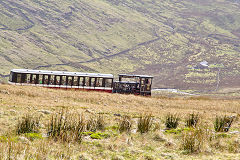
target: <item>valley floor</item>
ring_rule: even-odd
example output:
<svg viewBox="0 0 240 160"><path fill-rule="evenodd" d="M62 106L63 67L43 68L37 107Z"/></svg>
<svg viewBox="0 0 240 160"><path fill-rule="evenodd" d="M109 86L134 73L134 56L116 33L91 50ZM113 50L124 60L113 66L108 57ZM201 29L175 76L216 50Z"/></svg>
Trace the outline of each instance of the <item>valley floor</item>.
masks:
<svg viewBox="0 0 240 160"><path fill-rule="evenodd" d="M56 90L37 87L20 86L0 85L0 159L240 159L240 99L214 99L210 97L195 96L181 97L169 97L159 95L155 97L145 97L130 95L124 95L93 92L76 91ZM84 131L81 139L81 143L77 141L52 138L47 134L54 117L64 111L65 113L64 122L68 118L77 121L77 115L81 115L85 124L101 115L103 127L92 131ZM40 117L39 129L37 133L27 133L17 134L16 130L23 117L27 115L34 117ZM228 132L218 133L214 132L214 123L216 116L225 116L234 116L233 124ZM149 132L141 134L138 129L139 119L145 115L149 115L152 124ZM169 114L173 115L177 115L180 119L177 129L165 130L165 124L166 118ZM196 128L188 128L185 126L188 115L193 113L199 115L199 122ZM129 120L131 124L131 128L129 132L120 133L119 128L121 122L124 116L128 116ZM192 150L187 147L186 142L193 146Z"/></svg>

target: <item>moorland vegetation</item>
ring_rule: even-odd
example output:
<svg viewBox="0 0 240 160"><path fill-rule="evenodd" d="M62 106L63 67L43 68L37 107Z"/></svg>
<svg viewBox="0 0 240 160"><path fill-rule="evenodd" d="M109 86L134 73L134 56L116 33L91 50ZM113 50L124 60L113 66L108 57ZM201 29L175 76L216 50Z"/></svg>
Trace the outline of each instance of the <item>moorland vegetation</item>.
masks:
<svg viewBox="0 0 240 160"><path fill-rule="evenodd" d="M124 95L94 92L63 90L56 90L39 87L0 85L0 159L240 159L240 130L239 126L240 108L240 100L227 97L220 98L200 96L177 96L171 97L158 95L151 97L146 97L130 95Z"/></svg>

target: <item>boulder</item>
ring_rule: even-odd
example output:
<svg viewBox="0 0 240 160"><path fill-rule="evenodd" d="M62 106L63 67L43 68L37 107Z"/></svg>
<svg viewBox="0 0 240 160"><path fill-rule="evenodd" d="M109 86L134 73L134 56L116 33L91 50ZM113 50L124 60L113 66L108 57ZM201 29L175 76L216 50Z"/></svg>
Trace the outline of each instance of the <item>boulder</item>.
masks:
<svg viewBox="0 0 240 160"><path fill-rule="evenodd" d="M48 110L38 110L38 112L40 112L44 114L51 114L52 112Z"/></svg>

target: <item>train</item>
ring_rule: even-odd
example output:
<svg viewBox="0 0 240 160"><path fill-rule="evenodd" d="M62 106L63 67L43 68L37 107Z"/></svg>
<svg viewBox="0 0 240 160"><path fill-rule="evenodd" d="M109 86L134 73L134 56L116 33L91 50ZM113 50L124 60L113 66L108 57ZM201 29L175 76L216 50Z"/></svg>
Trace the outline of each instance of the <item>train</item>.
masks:
<svg viewBox="0 0 240 160"><path fill-rule="evenodd" d="M153 76L143 75L119 74L117 80L114 78L113 74L92 73L74 72L57 71L43 70L18 69L13 69L10 71L10 75L8 83L14 85L26 85L46 87L50 88L63 89L85 90L90 91L99 91L111 93L130 94L146 96L151 96L151 91Z"/></svg>

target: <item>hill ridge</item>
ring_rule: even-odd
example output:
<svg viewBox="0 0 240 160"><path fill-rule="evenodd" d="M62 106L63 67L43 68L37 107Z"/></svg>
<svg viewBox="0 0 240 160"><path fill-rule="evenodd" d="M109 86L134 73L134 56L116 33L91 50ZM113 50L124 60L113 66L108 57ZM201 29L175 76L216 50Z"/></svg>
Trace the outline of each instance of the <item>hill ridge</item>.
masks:
<svg viewBox="0 0 240 160"><path fill-rule="evenodd" d="M217 67L222 66L220 80L220 88L239 86L238 80L240 77L240 60L239 56L240 50L240 27L240 7L239 3L228 0L219 1L215 0L205 1L196 0L174 1L150 1L144 0L140 1L132 0L128 1L124 0L116 1L102 0L86 1L88 0L67 2L61 0L57 2L51 1L41 1L37 0L31 1L22 0L22 1L5 0L0 2L0 63L0 77L6 80L9 75L9 71L14 68L20 68L43 69L110 73L117 74L122 73L145 74L150 74L155 77L154 82L155 87L206 90L215 88L217 73ZM209 64L209 68L202 70L191 70L202 61L207 61Z"/></svg>

